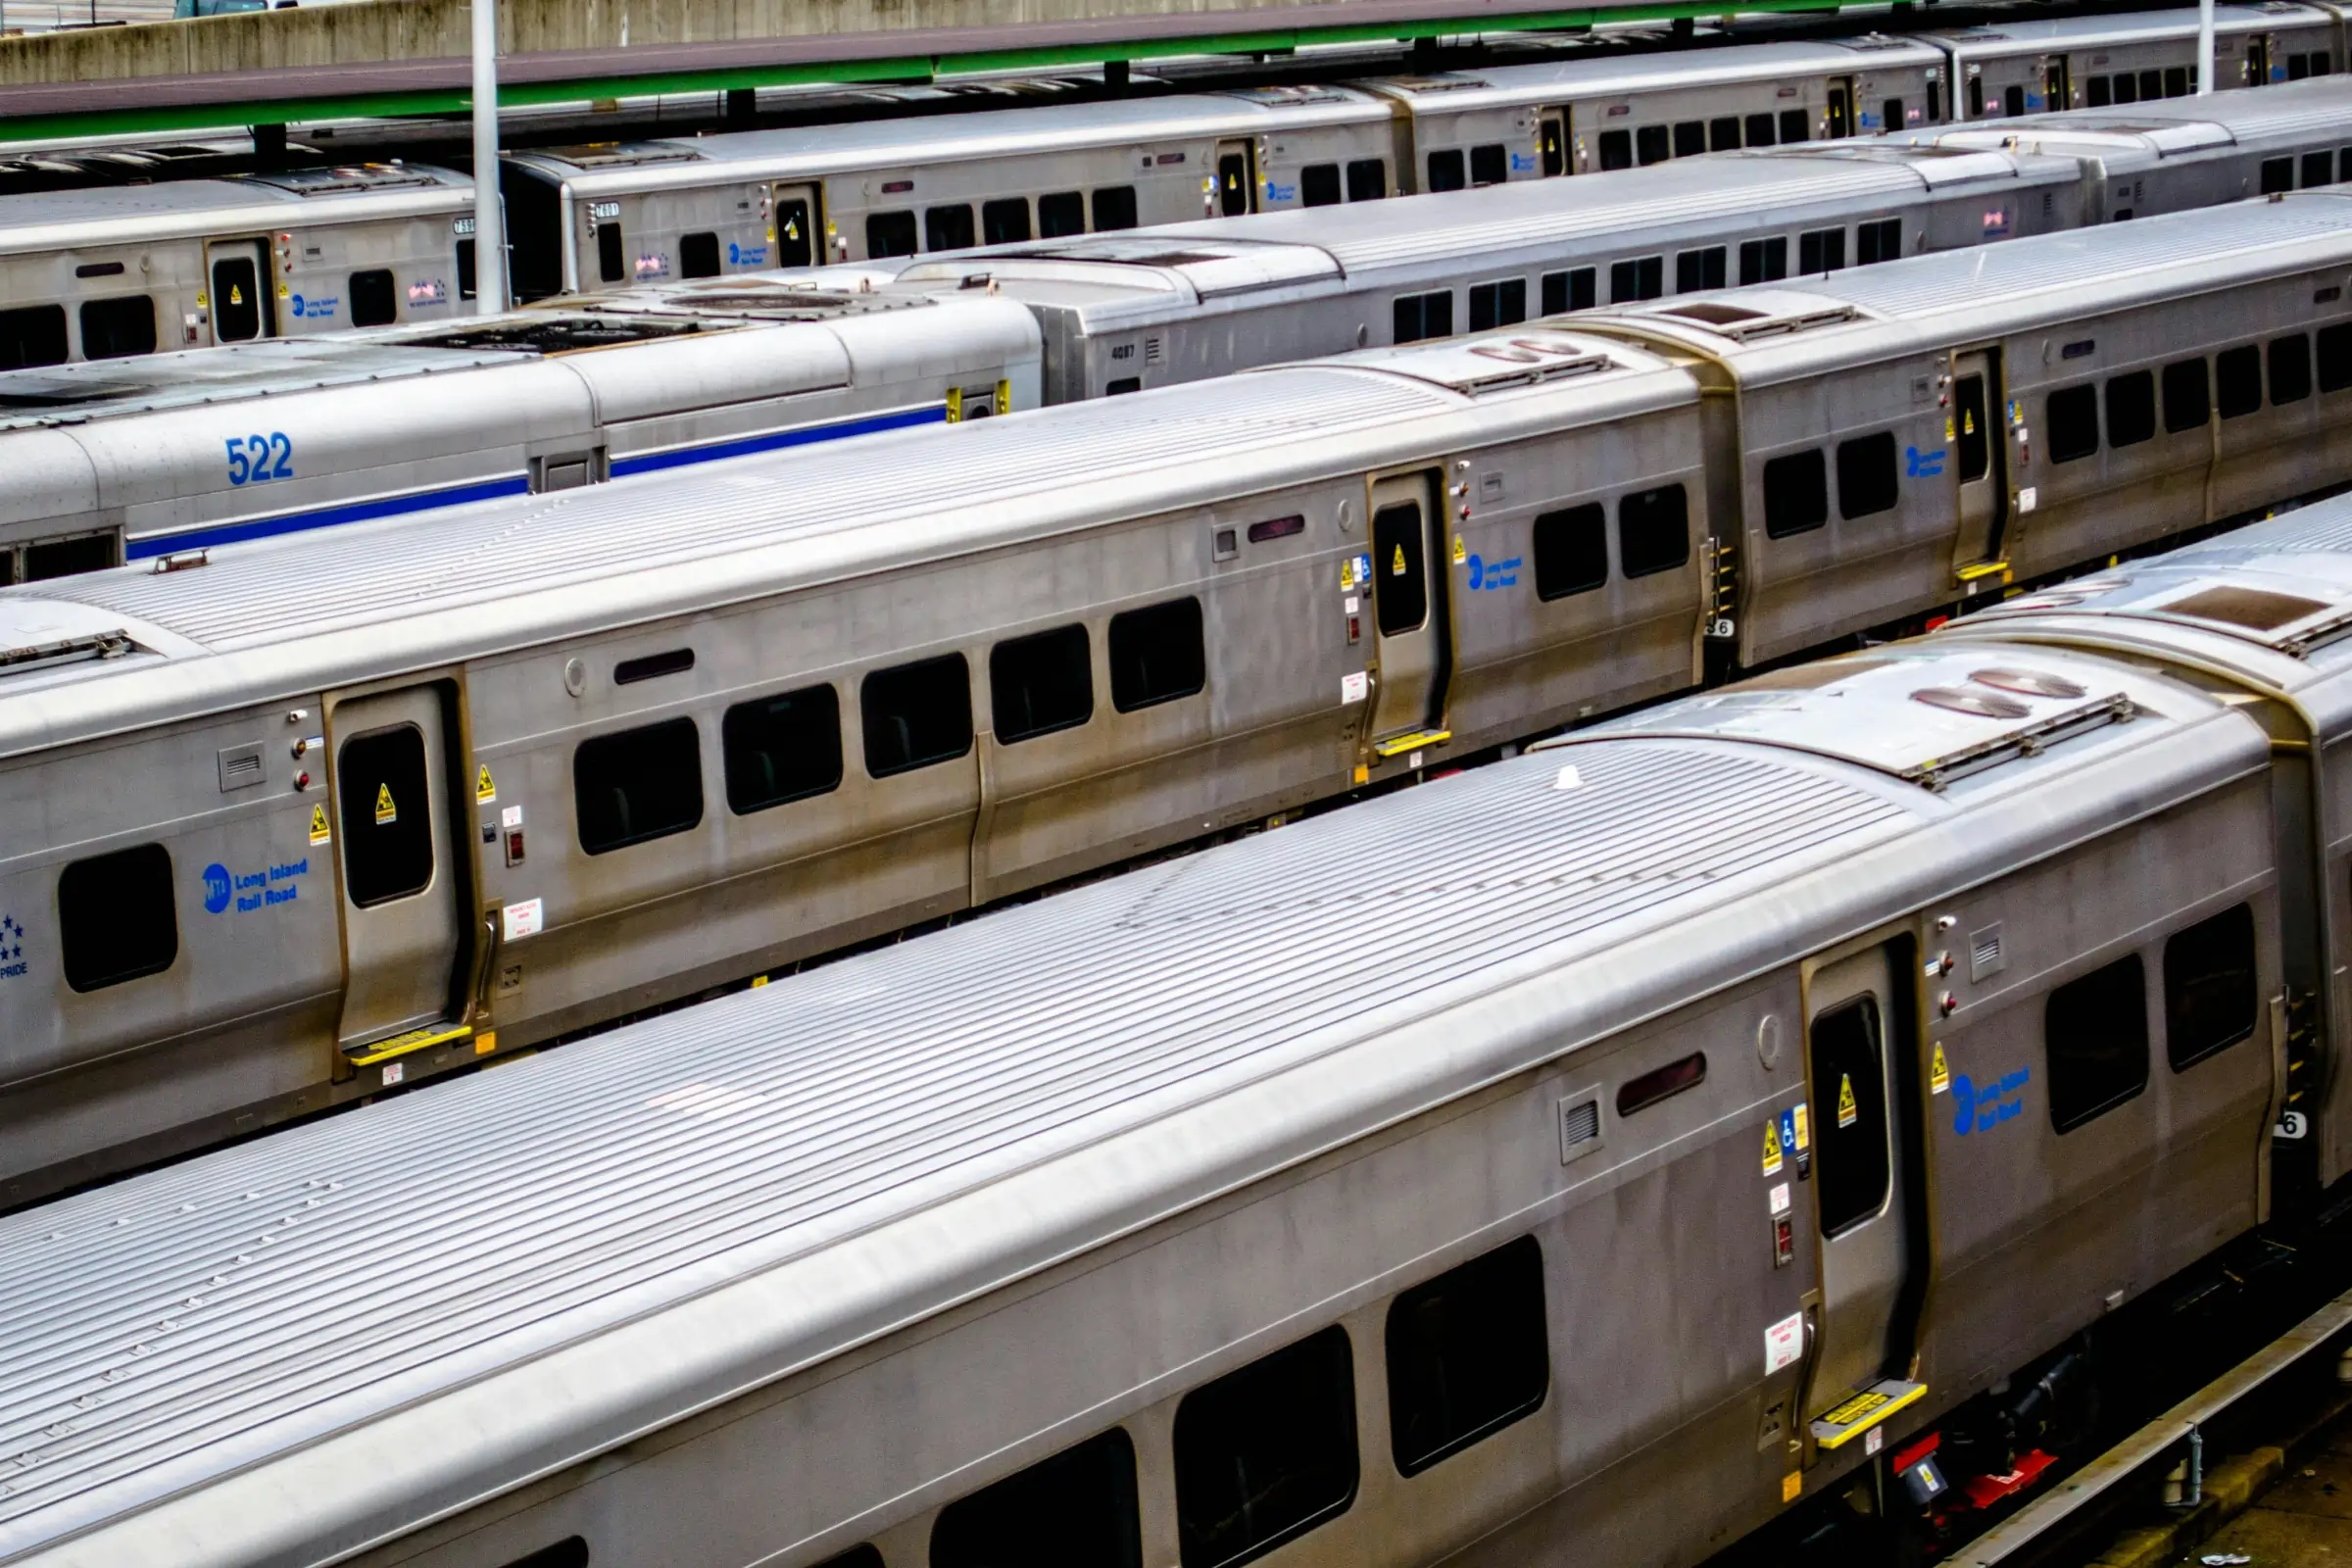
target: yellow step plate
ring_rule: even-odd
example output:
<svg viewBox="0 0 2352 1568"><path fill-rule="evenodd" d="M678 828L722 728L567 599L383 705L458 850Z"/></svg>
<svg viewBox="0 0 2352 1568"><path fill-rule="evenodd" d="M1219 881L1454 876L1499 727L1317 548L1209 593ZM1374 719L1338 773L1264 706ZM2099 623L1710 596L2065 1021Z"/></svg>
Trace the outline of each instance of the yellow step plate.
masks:
<svg viewBox="0 0 2352 1568"><path fill-rule="evenodd" d="M1819 1448L1836 1449L1924 1396L1927 1385L1887 1379L1837 1405L1812 1422L1812 1432Z"/></svg>
<svg viewBox="0 0 2352 1568"><path fill-rule="evenodd" d="M1965 582L2006 574L2010 568L2008 561L1996 561L1976 564L1958 568L1956 575L1959 580Z"/></svg>
<svg viewBox="0 0 2352 1568"><path fill-rule="evenodd" d="M1375 752L1385 760L1416 750L1436 746L1451 739L1450 730L1435 730L1414 733L1375 743Z"/></svg>
<svg viewBox="0 0 2352 1568"><path fill-rule="evenodd" d="M437 1024L417 1028L384 1040L345 1049L354 1066L363 1066L470 1037L474 1032L471 1026L450 1026Z"/></svg>

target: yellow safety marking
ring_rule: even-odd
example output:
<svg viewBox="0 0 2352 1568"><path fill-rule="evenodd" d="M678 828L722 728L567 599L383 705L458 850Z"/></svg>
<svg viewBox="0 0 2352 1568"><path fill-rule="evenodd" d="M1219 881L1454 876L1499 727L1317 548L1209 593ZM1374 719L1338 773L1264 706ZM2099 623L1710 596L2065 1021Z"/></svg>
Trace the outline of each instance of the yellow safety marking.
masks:
<svg viewBox="0 0 2352 1568"><path fill-rule="evenodd" d="M315 805L312 811L309 832L309 842L314 846L323 845L329 842L331 834L327 815L322 805Z"/></svg>
<svg viewBox="0 0 2352 1568"><path fill-rule="evenodd" d="M953 423L960 422L962 415L962 394L960 388L951 387L946 390L945 400L946 412L946 422Z"/></svg>
<svg viewBox="0 0 2352 1568"><path fill-rule="evenodd" d="M1782 1499L1785 1504L1797 1500L1802 1491L1802 1478L1800 1472L1790 1472L1785 1476L1782 1488Z"/></svg>
<svg viewBox="0 0 2352 1568"><path fill-rule="evenodd" d="M1795 1149L1801 1153L1809 1149L1809 1123L1808 1106L1800 1102L1794 1109L1794 1137Z"/></svg>
<svg viewBox="0 0 2352 1568"><path fill-rule="evenodd" d="M1981 563L1959 568L1957 575L1963 581L1972 581L1990 576L2005 574L2010 569L2007 561Z"/></svg>
<svg viewBox="0 0 2352 1568"><path fill-rule="evenodd" d="M1939 1040L1933 1045L1931 1065L1930 1086L1932 1095L1939 1095L1947 1092L1949 1085L1949 1072L1947 1060Z"/></svg>
<svg viewBox="0 0 2352 1568"><path fill-rule="evenodd" d="M206 292L200 291L195 299L199 309L208 309L208 297Z"/></svg>
<svg viewBox="0 0 2352 1568"><path fill-rule="evenodd" d="M1849 1075L1842 1072L1838 1108L1838 1126L1841 1129L1854 1124L1858 1119L1858 1105Z"/></svg>
<svg viewBox="0 0 2352 1568"><path fill-rule="evenodd" d="M1964 433L1971 435L1976 434L1976 427L1973 416L1973 411L1964 411L1962 428Z"/></svg>
<svg viewBox="0 0 2352 1568"><path fill-rule="evenodd" d="M1000 378L996 387L996 411L998 415L1008 415L1011 411L1011 396L1009 378Z"/></svg>
<svg viewBox="0 0 2352 1568"><path fill-rule="evenodd" d="M1457 533L1453 538L1452 549L1452 559L1454 564L1466 564L1468 554L1464 539Z"/></svg>
<svg viewBox="0 0 2352 1568"><path fill-rule="evenodd" d="M1777 1174L1783 1167L1783 1157L1775 1122L1768 1120L1765 1126L1762 1162L1762 1174L1767 1177Z"/></svg>
<svg viewBox="0 0 2352 1568"><path fill-rule="evenodd" d="M1817 1446L1825 1449L1835 1449L1871 1428L1879 1425L1902 1409L1924 1397L1928 1388L1923 1384L1898 1385L1883 1384L1878 1388L1853 1397L1812 1423ZM1891 1395L1883 1391L1893 1386L1900 1391ZM1838 1430L1825 1432L1824 1427Z"/></svg>
<svg viewBox="0 0 2352 1568"><path fill-rule="evenodd" d="M231 290L228 302L231 306L238 306L243 304L240 286L232 284Z"/></svg>
<svg viewBox="0 0 2352 1568"><path fill-rule="evenodd" d="M1374 749L1379 756L1385 759L1395 757L1416 749L1437 745L1451 739L1449 729L1419 732L1376 743Z"/></svg>
<svg viewBox="0 0 2352 1568"><path fill-rule="evenodd" d="M380 783L374 808L374 820L377 825L390 825L397 820L397 810L387 783Z"/></svg>
<svg viewBox="0 0 2352 1568"><path fill-rule="evenodd" d="M1955 432L1953 422L1948 416L1945 422L1946 438L1947 443L1955 439Z"/></svg>
<svg viewBox="0 0 2352 1568"><path fill-rule="evenodd" d="M492 774L485 763L478 767L476 790L477 804L488 804L496 799L497 789Z"/></svg>
<svg viewBox="0 0 2352 1568"><path fill-rule="evenodd" d="M474 1042L474 1051L477 1055L488 1054L495 1051L497 1044L496 1031L485 1030L478 1035Z"/></svg>
<svg viewBox="0 0 2352 1568"><path fill-rule="evenodd" d="M471 1026L447 1027L435 1025L421 1027L361 1049L349 1057L355 1066L364 1066L468 1037L474 1032Z"/></svg>
<svg viewBox="0 0 2352 1568"><path fill-rule="evenodd" d="M1352 782L1357 785L1362 785L1368 783L1369 773L1368 765L1358 763L1352 770Z"/></svg>
<svg viewBox="0 0 2352 1568"><path fill-rule="evenodd" d="M750 987L755 989L765 987L769 982L769 976L765 974L760 974L753 977L750 982Z"/></svg>
<svg viewBox="0 0 2352 1568"><path fill-rule="evenodd" d="M1404 554L1400 543L1395 547L1392 570L1393 575L1405 575L1408 569Z"/></svg>

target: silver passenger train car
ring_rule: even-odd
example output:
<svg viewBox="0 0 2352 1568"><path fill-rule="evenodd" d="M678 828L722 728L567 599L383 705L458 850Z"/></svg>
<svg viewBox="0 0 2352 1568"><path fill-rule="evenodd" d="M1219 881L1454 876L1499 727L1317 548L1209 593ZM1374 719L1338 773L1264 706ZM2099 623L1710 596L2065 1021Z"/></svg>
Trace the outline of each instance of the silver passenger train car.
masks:
<svg viewBox="0 0 2352 1568"><path fill-rule="evenodd" d="M2342 826L2346 757L2295 751L2246 694L2333 738L2352 730L2352 505L2331 503L2084 601L1855 656L1677 703L1522 758L863 956L531 1060L0 1220L1 1561L51 1568L133 1562L445 1568L944 1568L1019 1561L1358 1567L1695 1562L1799 1501L1889 1472L2174 1274L2270 1217L2275 1151L2318 1147L2317 1180L2343 1177L2342 1096L2290 1105L2288 996L2312 960L2346 965Z"/></svg>
<svg viewBox="0 0 2352 1568"><path fill-rule="evenodd" d="M1006 298L798 292L704 299L693 317L536 312L336 337L287 339L0 375L0 585L506 496L535 493L770 450L1031 408L1039 401L1040 337L1031 314Z"/></svg>
<svg viewBox="0 0 2352 1568"><path fill-rule="evenodd" d="M1758 290L1062 407L955 431L906 432L618 484L497 502L0 592L0 911L24 933L0 991L0 1201L23 1201L100 1170L231 1134L1637 702L1687 689L1708 674L1949 605L1988 581L2047 572L2352 479L2352 202L2296 196L1887 266L1829 293Z"/></svg>

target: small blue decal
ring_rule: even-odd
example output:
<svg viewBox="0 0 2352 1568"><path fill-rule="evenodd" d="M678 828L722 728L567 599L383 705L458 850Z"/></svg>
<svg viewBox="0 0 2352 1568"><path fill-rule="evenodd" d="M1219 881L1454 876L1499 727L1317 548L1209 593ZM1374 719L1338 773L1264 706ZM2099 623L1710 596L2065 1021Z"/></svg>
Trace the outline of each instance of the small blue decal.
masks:
<svg viewBox="0 0 2352 1568"><path fill-rule="evenodd" d="M270 863L266 869L232 873L218 861L206 867L203 876L206 889L204 906L210 914L225 913L233 900L235 911L242 913L298 901L298 879L309 873L308 856L294 860Z"/></svg>
<svg viewBox="0 0 2352 1568"><path fill-rule="evenodd" d="M1514 172L1532 172L1538 168L1537 159L1531 155L1513 151L1510 155L1510 167Z"/></svg>
<svg viewBox="0 0 2352 1568"><path fill-rule="evenodd" d="M1937 449L1924 453L1914 445L1905 448L1906 476L1915 478L1941 476L1947 449Z"/></svg>
<svg viewBox="0 0 2352 1568"><path fill-rule="evenodd" d="M22 925L10 915L0 915L0 980L19 977L26 973L28 966L24 960L23 941L25 933Z"/></svg>
<svg viewBox="0 0 2352 1568"><path fill-rule="evenodd" d="M223 912L229 904L232 892L230 875L223 865L215 862L205 868L203 875L206 890L204 904L207 912L217 914Z"/></svg>
<svg viewBox="0 0 2352 1568"><path fill-rule="evenodd" d="M1961 1136L1983 1131L2019 1116L2023 1108L2022 1091L2030 1080L2030 1069L2021 1066L1980 1089L1967 1073L1954 1074L1951 1088L1954 1103L1954 1131Z"/></svg>
<svg viewBox="0 0 2352 1568"><path fill-rule="evenodd" d="M1779 1117L1779 1139L1784 1156L1792 1155L1796 1150L1795 1129L1795 1109L1791 1107L1781 1111Z"/></svg>
<svg viewBox="0 0 2352 1568"><path fill-rule="evenodd" d="M1269 180L1266 184L1266 199L1272 203L1294 202L1298 197L1298 188L1296 184L1288 185L1277 184Z"/></svg>
<svg viewBox="0 0 2352 1568"><path fill-rule="evenodd" d="M1522 564L1522 558L1516 557L1489 562L1478 554L1470 554L1465 563L1469 576L1468 588L1472 591L1493 591L1513 587L1516 583L1516 573Z"/></svg>

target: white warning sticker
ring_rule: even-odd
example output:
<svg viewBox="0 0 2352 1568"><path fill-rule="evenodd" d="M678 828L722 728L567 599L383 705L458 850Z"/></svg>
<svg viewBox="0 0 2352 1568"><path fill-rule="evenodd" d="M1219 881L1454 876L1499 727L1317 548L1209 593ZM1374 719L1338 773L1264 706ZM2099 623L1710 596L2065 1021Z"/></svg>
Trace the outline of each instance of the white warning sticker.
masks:
<svg viewBox="0 0 2352 1568"><path fill-rule="evenodd" d="M1766 1372L1767 1377L1796 1363L1803 1355L1803 1317L1801 1312L1788 1316L1765 1329Z"/></svg>
<svg viewBox="0 0 2352 1568"><path fill-rule="evenodd" d="M512 942L540 932L543 925L543 900L535 898L529 900L505 906L502 912L503 939Z"/></svg>
<svg viewBox="0 0 2352 1568"><path fill-rule="evenodd" d="M1344 706L1364 702L1368 696L1368 674L1362 670L1343 674L1341 699Z"/></svg>

